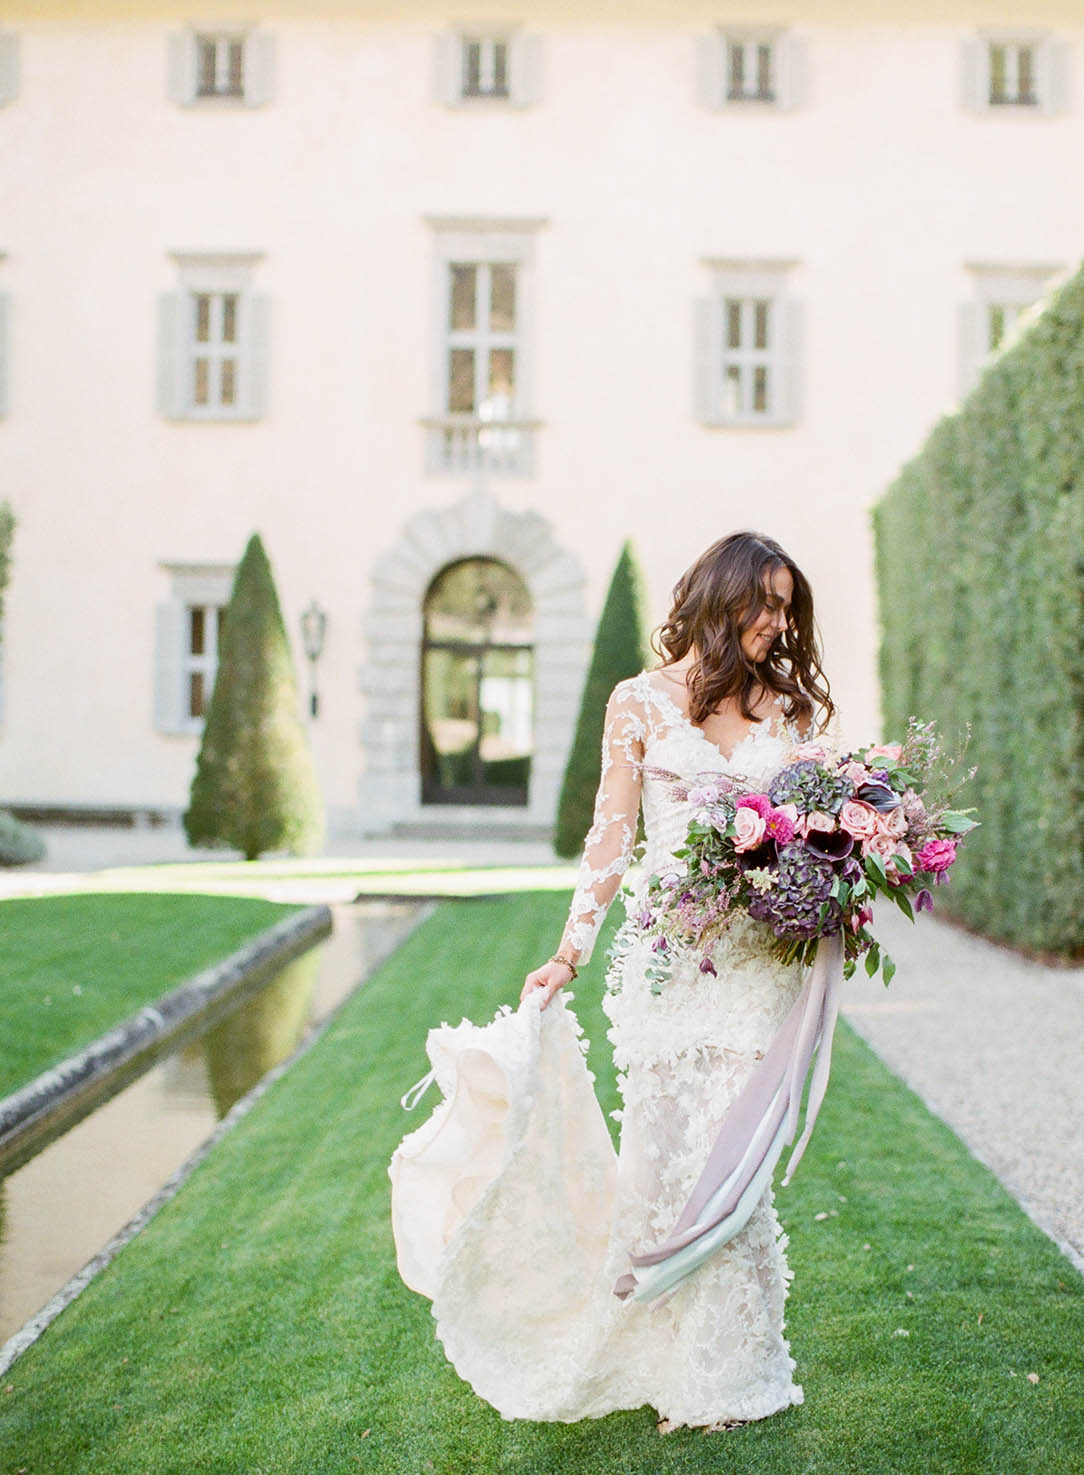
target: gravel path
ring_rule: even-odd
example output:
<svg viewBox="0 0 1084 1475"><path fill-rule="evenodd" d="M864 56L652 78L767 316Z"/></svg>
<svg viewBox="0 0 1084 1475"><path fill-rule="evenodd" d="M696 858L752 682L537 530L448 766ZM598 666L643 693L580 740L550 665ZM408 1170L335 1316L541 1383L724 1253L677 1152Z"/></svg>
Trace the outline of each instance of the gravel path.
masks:
<svg viewBox="0 0 1084 1475"><path fill-rule="evenodd" d="M846 986L844 1016L886 1062L999 1178L1037 1224L1084 1270L1084 968L1047 967L926 916L913 927L899 913L883 914L877 916L877 929L899 969L889 989L857 976Z"/></svg>

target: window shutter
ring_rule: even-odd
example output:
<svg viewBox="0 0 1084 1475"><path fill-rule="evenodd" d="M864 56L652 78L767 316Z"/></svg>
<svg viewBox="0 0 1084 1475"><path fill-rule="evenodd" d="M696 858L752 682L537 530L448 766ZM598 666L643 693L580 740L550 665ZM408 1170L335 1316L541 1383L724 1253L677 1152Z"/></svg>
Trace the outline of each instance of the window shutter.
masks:
<svg viewBox="0 0 1084 1475"><path fill-rule="evenodd" d="M777 299L777 312L781 330L776 352L773 356L773 365L776 384L772 394L772 408L771 419L773 423L783 425L797 423L801 414L801 383L803 363L803 304L785 299Z"/></svg>
<svg viewBox="0 0 1084 1475"><path fill-rule="evenodd" d="M275 73L275 37L266 31L256 31L246 35L244 39L244 103L249 106L262 106L271 101L274 89Z"/></svg>
<svg viewBox="0 0 1084 1475"><path fill-rule="evenodd" d="M797 110L808 103L808 45L804 37L784 33L774 43L774 58L778 107L787 110Z"/></svg>
<svg viewBox="0 0 1084 1475"><path fill-rule="evenodd" d="M10 300L8 294L0 294L0 418L5 417L9 410L9 370L11 350L10 341Z"/></svg>
<svg viewBox="0 0 1084 1475"><path fill-rule="evenodd" d="M264 417L267 412L268 363L269 347L268 334L269 300L265 294L248 294L245 299L247 324L243 374L241 411L244 418L256 420Z"/></svg>
<svg viewBox="0 0 1084 1475"><path fill-rule="evenodd" d="M185 607L176 600L157 605L155 612L153 689L154 695L154 726L159 732L178 733L186 729L184 702L183 662L185 635Z"/></svg>
<svg viewBox="0 0 1084 1475"><path fill-rule="evenodd" d="M981 38L973 37L963 42L961 52L961 101L965 110L975 113L985 113L989 106L989 44Z"/></svg>
<svg viewBox="0 0 1084 1475"><path fill-rule="evenodd" d="M707 425L722 424L721 403L722 394L721 373L722 312L721 299L717 297L697 299L695 306L694 338L695 346L694 381L694 415L698 422Z"/></svg>
<svg viewBox="0 0 1084 1475"><path fill-rule="evenodd" d="M541 94L541 38L536 35L518 32L509 39L509 57L511 72L510 100L514 106L521 107L531 106L539 101Z"/></svg>
<svg viewBox="0 0 1084 1475"><path fill-rule="evenodd" d="M182 294L177 292L161 293L158 300L157 383L157 409L167 419L183 419L185 410L182 387L182 336L181 332Z"/></svg>
<svg viewBox="0 0 1084 1475"><path fill-rule="evenodd" d="M183 106L189 106L194 102L196 89L196 54L195 39L192 31L170 34L167 39L167 96L174 102Z"/></svg>
<svg viewBox="0 0 1084 1475"><path fill-rule="evenodd" d="M0 35L0 105L10 104L17 99L19 90L19 37L14 33L6 32Z"/></svg>
<svg viewBox="0 0 1084 1475"><path fill-rule="evenodd" d="M454 106L462 101L462 41L459 33L446 29L434 37L434 93L436 102L449 106Z"/></svg>
<svg viewBox="0 0 1084 1475"><path fill-rule="evenodd" d="M713 31L707 35L696 37L696 92L699 105L711 111L717 111L724 106L726 89L724 84L725 66L725 40L719 31Z"/></svg>
<svg viewBox="0 0 1084 1475"><path fill-rule="evenodd" d="M1063 41L1048 39L1039 46L1039 67L1040 109L1047 116L1058 116L1068 111L1070 102L1070 79L1071 57L1069 45Z"/></svg>

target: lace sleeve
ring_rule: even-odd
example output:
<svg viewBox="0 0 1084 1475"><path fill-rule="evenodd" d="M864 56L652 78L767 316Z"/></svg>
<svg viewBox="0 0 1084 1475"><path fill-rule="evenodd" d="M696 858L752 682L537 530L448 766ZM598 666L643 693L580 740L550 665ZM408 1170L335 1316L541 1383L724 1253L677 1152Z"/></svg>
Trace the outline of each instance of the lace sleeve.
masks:
<svg viewBox="0 0 1084 1475"><path fill-rule="evenodd" d="M587 961L610 904L631 861L635 844L641 788L646 725L640 704L626 682L612 692L607 708L602 748L601 775L594 808L593 823L587 835L572 905L558 952L576 963Z"/></svg>

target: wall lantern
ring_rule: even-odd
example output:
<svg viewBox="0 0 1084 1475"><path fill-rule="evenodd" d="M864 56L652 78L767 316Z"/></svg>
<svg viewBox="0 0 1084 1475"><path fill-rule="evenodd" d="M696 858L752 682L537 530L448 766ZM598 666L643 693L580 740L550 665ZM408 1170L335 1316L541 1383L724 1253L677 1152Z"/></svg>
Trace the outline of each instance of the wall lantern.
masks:
<svg viewBox="0 0 1084 1475"><path fill-rule="evenodd" d="M313 718L318 717L319 701L317 687L316 668L324 646L327 624L327 614L313 598L300 616L300 622L303 646L310 668L310 713Z"/></svg>

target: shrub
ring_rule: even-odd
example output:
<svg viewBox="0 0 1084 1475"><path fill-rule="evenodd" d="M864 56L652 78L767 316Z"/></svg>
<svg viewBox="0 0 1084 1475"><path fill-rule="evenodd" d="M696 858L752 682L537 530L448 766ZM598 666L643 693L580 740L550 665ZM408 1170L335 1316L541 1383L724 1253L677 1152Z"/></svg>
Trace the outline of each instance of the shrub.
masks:
<svg viewBox="0 0 1084 1475"><path fill-rule="evenodd" d="M43 858L46 852L46 846L40 835L32 828L22 823L7 811L0 810L0 866L15 866L35 862Z"/></svg>
<svg viewBox="0 0 1084 1475"><path fill-rule="evenodd" d="M557 811L554 845L557 854L566 858L578 854L592 821L594 798L599 780L601 747L607 700L615 684L643 670L647 652L646 601L643 578L630 542L626 541L619 556L597 628L593 651L583 691L575 734L568 758Z"/></svg>
<svg viewBox="0 0 1084 1475"><path fill-rule="evenodd" d="M899 733L911 712L935 720L950 743L968 722L973 735L967 761L979 770L961 802L976 805L982 824L962 849L945 901L960 918L993 937L1038 950L1072 954L1084 947L1084 852L1080 830L1084 808L1084 441L1080 426L1080 385L1084 380L1084 271L1054 295L1022 336L996 359L959 412L941 423L874 510L877 575L883 632L880 666L886 728Z"/></svg>
<svg viewBox="0 0 1084 1475"><path fill-rule="evenodd" d="M306 854L318 849L323 839L323 812L307 740L300 715L298 693L286 633L270 567L259 536L253 534L238 568L226 616L216 680L208 710L184 825L191 845L233 845L250 860L271 849Z"/></svg>

